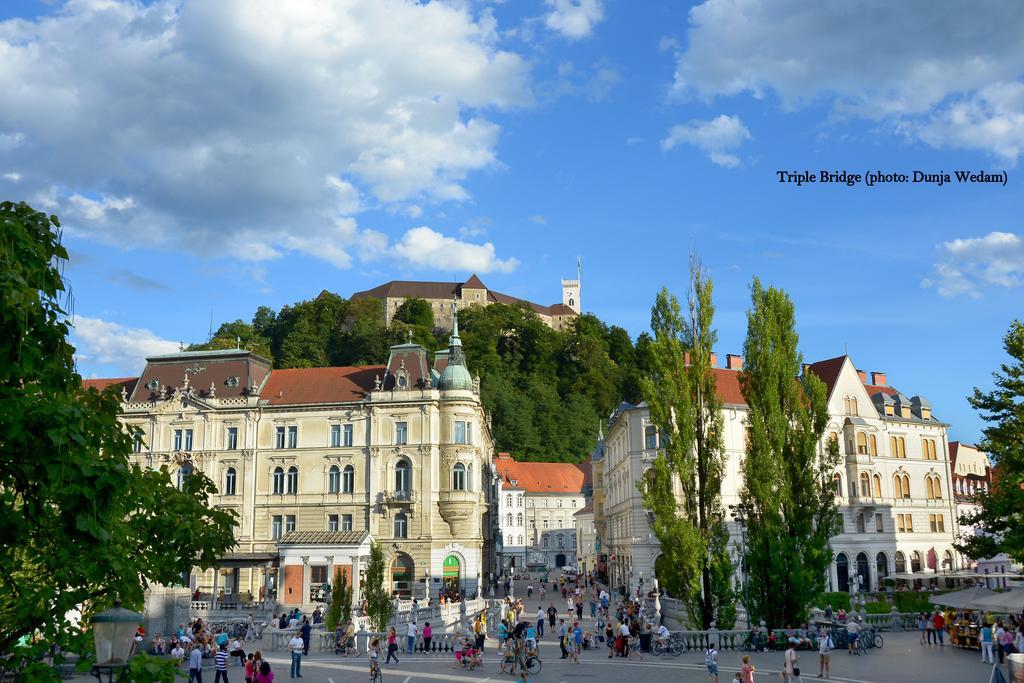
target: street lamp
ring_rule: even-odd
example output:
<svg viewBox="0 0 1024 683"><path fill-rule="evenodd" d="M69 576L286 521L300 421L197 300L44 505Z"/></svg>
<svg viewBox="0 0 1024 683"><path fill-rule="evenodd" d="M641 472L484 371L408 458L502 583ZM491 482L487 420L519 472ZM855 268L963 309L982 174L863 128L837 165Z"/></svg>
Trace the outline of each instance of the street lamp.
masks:
<svg viewBox="0 0 1024 683"><path fill-rule="evenodd" d="M744 587L744 603L748 631L751 626L749 588L747 558L746 529L746 525L752 511L752 506L745 503L741 503L734 505L729 505L730 515L739 528L741 537L741 569Z"/></svg>
<svg viewBox="0 0 1024 683"><path fill-rule="evenodd" d="M121 603L118 599L114 607L94 615L90 621L93 626L96 662L91 672L101 683L105 672L108 682L115 681L115 674L125 669L135 633L142 619L142 614L120 607Z"/></svg>

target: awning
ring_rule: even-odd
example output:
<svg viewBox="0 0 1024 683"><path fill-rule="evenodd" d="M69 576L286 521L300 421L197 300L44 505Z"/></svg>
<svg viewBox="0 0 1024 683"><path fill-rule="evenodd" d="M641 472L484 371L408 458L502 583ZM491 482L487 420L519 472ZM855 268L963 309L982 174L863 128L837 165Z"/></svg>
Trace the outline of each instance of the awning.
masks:
<svg viewBox="0 0 1024 683"><path fill-rule="evenodd" d="M932 597L930 602L940 605L960 609L981 609L975 605L978 601L993 595L992 591L983 587L975 587L963 590Z"/></svg>
<svg viewBox="0 0 1024 683"><path fill-rule="evenodd" d="M254 552L250 553L230 553L225 555L218 559L217 564L218 568L247 568L251 567L264 566L269 562L273 566L278 566L278 554L274 552Z"/></svg>
<svg viewBox="0 0 1024 683"><path fill-rule="evenodd" d="M1013 589L1003 592L992 592L991 595L977 601L974 609L981 609L986 611L997 612L1007 614L1018 614L1024 611L1024 590L1020 589Z"/></svg>

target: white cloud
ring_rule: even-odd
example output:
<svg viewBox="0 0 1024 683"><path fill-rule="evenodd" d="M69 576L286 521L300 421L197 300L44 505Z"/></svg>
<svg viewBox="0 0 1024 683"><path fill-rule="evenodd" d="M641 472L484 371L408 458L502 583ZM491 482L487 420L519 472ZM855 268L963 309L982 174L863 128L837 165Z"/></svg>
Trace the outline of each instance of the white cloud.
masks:
<svg viewBox="0 0 1024 683"><path fill-rule="evenodd" d="M1024 13L1017 4L988 0L971 4L935 3L930 0L876 1L859 3L855 12L842 3L781 0L707 0L690 10L687 48L679 54L673 87L675 94L709 98L749 93L760 99L773 92L788 110L824 101L839 114L886 122L934 146L979 149L1013 162L1024 148L1024 126L1019 119L1024 109L1018 89L1024 72L1024 51L1020 50L1020 36L1024 34Z"/></svg>
<svg viewBox="0 0 1024 683"><path fill-rule="evenodd" d="M552 9L544 16L545 25L549 30L555 31L572 40L588 37L592 32L594 27L604 19L601 0L546 0L546 4Z"/></svg>
<svg viewBox="0 0 1024 683"><path fill-rule="evenodd" d="M21 172L27 197L37 197L41 207L67 217L70 228L113 244L182 248L198 253L233 253L250 260L266 260L295 248L344 268L363 250L380 248L380 236L351 225L347 242L335 242L338 222L369 206L388 208L468 198L464 180L474 172L501 167L495 152L500 132L489 112L532 103L527 62L501 47L493 15L468 3L417 3L394 0L354 0L344 3L283 3L276 0L225 0L209 2L105 0L101 2L69 2L53 15L0 22L0 144L6 162Z"/></svg>
<svg viewBox="0 0 1024 683"><path fill-rule="evenodd" d="M76 356L79 361L88 360L91 368L100 365L108 366L122 373L138 373L144 365L146 356L178 352L179 346L178 342L162 339L149 330L138 328L129 328L119 324L92 317L77 316L73 319L72 340L77 348Z"/></svg>
<svg viewBox="0 0 1024 683"><path fill-rule="evenodd" d="M20 181L22 177L20 173L14 172L8 172L0 176L4 179L15 183Z"/></svg>
<svg viewBox="0 0 1024 683"><path fill-rule="evenodd" d="M680 144L688 144L696 146L706 152L713 163L726 167L737 167L741 160L730 152L752 137L738 116L721 115L711 120L695 120L686 125L676 125L671 128L668 135L661 143L662 150L668 151Z"/></svg>
<svg viewBox="0 0 1024 683"><path fill-rule="evenodd" d="M485 273L494 272L512 272L518 265L518 261L513 258L502 260L497 258L494 245L489 242L482 245L470 244L439 233L426 226L422 226L410 230L394 245L392 252L413 267L439 269L455 271Z"/></svg>
<svg viewBox="0 0 1024 683"><path fill-rule="evenodd" d="M983 286L997 286L1007 288L1020 287L1024 282L1024 236L1012 233L994 231L982 237L952 240L939 245L940 257L933 269L933 275L921 281L924 287L934 287L943 296L950 297L965 294L973 298L981 298Z"/></svg>
<svg viewBox="0 0 1024 683"><path fill-rule="evenodd" d="M540 214L533 214L528 217L529 220L534 223L540 225L547 225L547 221L546 217Z"/></svg>

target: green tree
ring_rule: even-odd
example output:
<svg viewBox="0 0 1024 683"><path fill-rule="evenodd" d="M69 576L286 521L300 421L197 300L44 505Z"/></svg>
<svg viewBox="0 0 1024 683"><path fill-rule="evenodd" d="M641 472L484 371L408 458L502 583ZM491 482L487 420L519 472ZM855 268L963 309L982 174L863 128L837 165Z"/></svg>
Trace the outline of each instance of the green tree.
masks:
<svg viewBox="0 0 1024 683"><path fill-rule="evenodd" d="M801 622L811 601L824 587L824 574L831 560L830 539L838 530L831 471L838 463L838 446L831 440L823 444L822 438L828 419L826 385L815 374L805 373L801 379L802 356L798 350L794 306L786 293L774 288L764 289L756 277L752 285L752 306L749 311L741 389L748 405L746 454L742 465L743 485L741 500L748 506L747 527L750 604L751 616L775 627Z"/></svg>
<svg viewBox="0 0 1024 683"><path fill-rule="evenodd" d="M963 535L957 547L959 551L972 558L987 558L1004 552L1018 562L1024 561L1024 408L1024 324L1015 319L1003 339L1003 347L1012 360L1000 365L1000 372L993 373L995 387L987 393L976 388L968 400L988 424L977 447L988 455L999 471L988 493L977 495L978 511L964 515L960 521L966 527L978 527L981 533Z"/></svg>
<svg viewBox="0 0 1024 683"><path fill-rule="evenodd" d="M18 640L34 634L32 644L19 651L28 667L18 675L25 679L56 680L55 672L39 663L37 656L53 644L76 652L88 652L90 634L71 626L64 615L81 608L85 624L95 611L106 609L119 595L127 608L142 609L145 588L154 583L172 585L195 566L207 568L234 545L232 531L235 514L213 508L208 502L215 485L199 471L186 479L182 491L175 487L166 468L155 470L140 468L131 459L133 436L120 423L119 389L112 387L103 393L83 388L81 378L74 370L74 349L68 341L68 317L60 301L67 291L61 274L68 255L61 243L59 219L33 210L25 203L0 202L0 373L0 603L0 658L13 654Z"/></svg>
<svg viewBox="0 0 1024 683"><path fill-rule="evenodd" d="M435 322L434 314L430 303L423 299L419 298L408 298L397 308L391 322L397 321L405 323L409 325L423 327L429 331L433 330Z"/></svg>
<svg viewBox="0 0 1024 683"><path fill-rule="evenodd" d="M188 347L188 351L213 350L223 350L239 348L249 350L269 360L273 360L269 339L257 333L254 326L239 319L232 322L222 324L210 340L202 344L193 344Z"/></svg>
<svg viewBox="0 0 1024 683"><path fill-rule="evenodd" d="M676 575L667 580L687 606L691 620L705 630L715 620L719 627L732 628L735 615L735 595L731 583L732 567L727 546L728 535L723 518L721 487L725 463L722 409L711 358L718 337L713 325L712 281L692 256L687 316L684 320L677 297L662 288L652 309L653 343L650 356L654 366L652 375L640 382L661 442L652 477L638 483L646 505L654 514L652 527L663 548L672 552L671 572Z"/></svg>
<svg viewBox="0 0 1024 683"><path fill-rule="evenodd" d="M393 605L390 593L385 584L387 570L382 549L379 544L373 542L365 576L365 586L362 588L372 626L378 632L385 632L392 615Z"/></svg>
<svg viewBox="0 0 1024 683"><path fill-rule="evenodd" d="M332 589L330 606L325 620L328 630L334 630L339 623L346 624L349 620L351 615L352 601L352 588L348 582L347 575L338 567Z"/></svg>

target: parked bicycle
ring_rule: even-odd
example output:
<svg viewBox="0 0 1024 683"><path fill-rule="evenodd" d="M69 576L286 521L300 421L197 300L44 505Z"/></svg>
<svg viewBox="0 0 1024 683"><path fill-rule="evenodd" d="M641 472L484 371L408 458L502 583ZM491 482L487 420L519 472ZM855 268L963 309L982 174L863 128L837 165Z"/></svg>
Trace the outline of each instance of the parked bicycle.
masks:
<svg viewBox="0 0 1024 683"><path fill-rule="evenodd" d="M659 656L664 653L669 653L675 656L679 656L685 651L686 647L683 641L681 634L671 634L667 639L663 638L654 638L651 643L650 651L653 656Z"/></svg>

